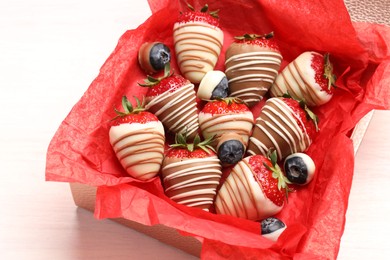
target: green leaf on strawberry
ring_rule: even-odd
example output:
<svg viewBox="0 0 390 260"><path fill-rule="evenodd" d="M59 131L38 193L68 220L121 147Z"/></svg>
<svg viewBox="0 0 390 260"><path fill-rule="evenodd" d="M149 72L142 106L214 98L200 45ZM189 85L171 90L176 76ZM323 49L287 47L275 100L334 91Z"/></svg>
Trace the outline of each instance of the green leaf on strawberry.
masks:
<svg viewBox="0 0 390 260"><path fill-rule="evenodd" d="M278 188L281 192L282 189L285 190L286 199L288 202L288 194L290 191L290 187L289 189L288 184L292 184L291 183L283 173L280 167L277 163L277 154L276 150L269 150L267 157L271 162L272 166L270 166L265 162L262 164L270 171L272 171L272 177L278 180Z"/></svg>

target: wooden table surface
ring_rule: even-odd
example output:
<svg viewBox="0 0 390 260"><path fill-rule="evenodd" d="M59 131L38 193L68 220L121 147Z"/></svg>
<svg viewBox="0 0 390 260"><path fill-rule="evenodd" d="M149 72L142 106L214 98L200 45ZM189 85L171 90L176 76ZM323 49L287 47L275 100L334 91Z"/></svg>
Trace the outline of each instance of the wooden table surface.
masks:
<svg viewBox="0 0 390 260"><path fill-rule="evenodd" d="M27 1L0 1L0 116L1 120L0 155L0 259L157 259L192 259L196 258L109 220L95 221L92 213L74 206L68 184L44 181L46 149L55 131L98 73L99 69L116 45L117 41L125 30L135 28L151 15L146 1L124 0L101 1L55 0L43 0ZM390 252L387 241L390 237L390 223L386 221L390 208L387 198L390 181L388 177L390 164L390 111L376 111L356 157L356 166L347 215L347 222L341 244L339 259L386 259Z"/></svg>

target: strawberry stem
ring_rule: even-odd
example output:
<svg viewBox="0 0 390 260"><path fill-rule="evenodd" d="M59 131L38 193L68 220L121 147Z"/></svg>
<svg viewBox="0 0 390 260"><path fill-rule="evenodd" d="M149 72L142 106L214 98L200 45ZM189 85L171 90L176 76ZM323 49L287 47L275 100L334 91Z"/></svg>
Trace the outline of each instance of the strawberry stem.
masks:
<svg viewBox="0 0 390 260"><path fill-rule="evenodd" d="M183 133L177 133L175 136L175 143L170 145L171 148L182 148L186 149L192 153L195 149L199 148L206 152L206 153L210 154L210 150L214 151L215 153L215 149L210 145L214 140L215 136L210 137L201 142L201 137L197 134L194 139L192 143L187 143L187 137L186 133L182 134Z"/></svg>
<svg viewBox="0 0 390 260"><path fill-rule="evenodd" d="M326 80L327 78L328 84L328 90L331 90L331 87L336 87L335 83L336 81L336 77L333 73L333 66L329 58L330 54L329 53L325 53L327 54L324 54L324 73L323 75Z"/></svg>
<svg viewBox="0 0 390 260"><path fill-rule="evenodd" d="M136 107L134 108L126 96L123 96L122 99L122 107L124 111L125 112L120 111L115 108L114 109L115 113L116 111L117 116L110 120L115 120L120 117L123 117L130 114L137 114L143 111L145 111L144 104L145 106L145 102L144 98L141 104L141 101L135 96L133 96L136 101Z"/></svg>
<svg viewBox="0 0 390 260"><path fill-rule="evenodd" d="M261 35L255 34L245 34L241 36L235 36L234 38L238 40L249 40L249 41L258 39L260 38L269 39L273 37L274 37L274 32L269 32L271 33Z"/></svg>
<svg viewBox="0 0 390 260"><path fill-rule="evenodd" d="M171 69L169 61L164 67L164 72L163 76L157 78L151 77L153 76L148 75L146 79L144 79L144 84L138 83L139 86L144 87L152 87L158 84L164 79L169 77L173 75L173 72L171 72Z"/></svg>
<svg viewBox="0 0 390 260"><path fill-rule="evenodd" d="M283 173L280 167L277 163L277 154L276 150L269 150L267 156L270 161L271 161L272 167L271 167L266 163L264 162L263 164L266 168L272 172L272 177L278 180L278 189L280 190L284 189L286 194L286 200L288 203L288 194L291 190L288 186L288 184L292 184L291 183Z"/></svg>

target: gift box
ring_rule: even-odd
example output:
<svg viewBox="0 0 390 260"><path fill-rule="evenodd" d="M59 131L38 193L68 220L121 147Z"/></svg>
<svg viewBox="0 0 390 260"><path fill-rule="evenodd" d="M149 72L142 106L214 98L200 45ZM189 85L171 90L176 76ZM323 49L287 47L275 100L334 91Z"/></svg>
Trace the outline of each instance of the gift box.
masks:
<svg viewBox="0 0 390 260"><path fill-rule="evenodd" d="M119 107L122 95L142 97L147 91L136 84L145 78L145 73L138 67L137 52L142 43L148 41L161 41L173 50L172 30L178 14L186 9L186 2L169 0L159 1L148 0L153 15L136 29L126 31L119 40L118 45L102 67L98 76L61 124L50 144L47 155L46 180L69 182L76 205L93 211L97 219L110 218L202 258L259 258L263 259L302 258L332 259L336 258L344 225L349 193L353 175L354 155L370 116L362 120L372 109L389 109L390 53L388 45L390 38L390 29L382 24L352 22L343 1L318 1L314 3L298 0L284 2L259 0L255 1L208 1L210 9L219 9L221 27L224 31L224 47L215 69L224 70L224 52L234 36L249 33L263 34L273 31L281 49L284 65L304 51L330 52L337 78L335 94L330 102L315 109L320 121L320 133L307 151L316 163L318 171L310 185L291 194L289 201L278 217L286 222L287 228L275 243L261 236L259 223L233 217L211 213L177 204L166 197L159 178L144 182L136 180L126 174L116 158L108 139L109 120L114 116L113 107ZM195 9L202 7L206 1L191 1ZM179 71L174 56L172 62L175 71Z"/></svg>

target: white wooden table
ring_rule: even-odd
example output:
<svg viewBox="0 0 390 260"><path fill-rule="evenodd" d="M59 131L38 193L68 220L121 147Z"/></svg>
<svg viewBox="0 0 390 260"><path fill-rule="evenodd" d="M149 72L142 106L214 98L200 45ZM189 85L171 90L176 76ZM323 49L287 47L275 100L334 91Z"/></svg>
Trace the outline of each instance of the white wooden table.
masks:
<svg viewBox="0 0 390 260"><path fill-rule="evenodd" d="M124 0L105 1L101 0L65 0L5 1L1 0L0 5L0 115L1 123L0 156L0 259L157 259L196 259L190 255L108 220L99 221L94 219L92 213L75 207L67 183L44 182L45 158L47 147L58 126L81 96L98 73L99 69L116 45L117 41L125 30L135 28L151 15L146 1ZM356 157L356 168L352 188L345 232L342 240L339 259L385 259L390 253L387 241L390 237L390 223L386 221L390 208L387 198L390 185L389 175L390 161L390 112L376 112Z"/></svg>

